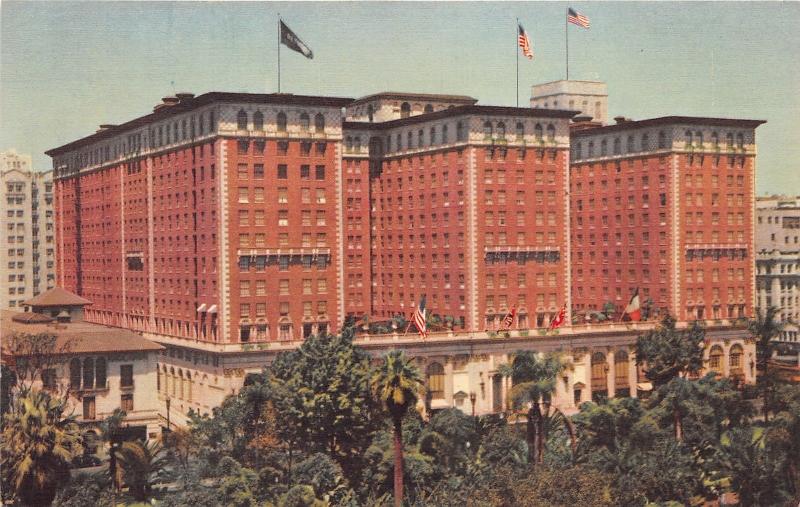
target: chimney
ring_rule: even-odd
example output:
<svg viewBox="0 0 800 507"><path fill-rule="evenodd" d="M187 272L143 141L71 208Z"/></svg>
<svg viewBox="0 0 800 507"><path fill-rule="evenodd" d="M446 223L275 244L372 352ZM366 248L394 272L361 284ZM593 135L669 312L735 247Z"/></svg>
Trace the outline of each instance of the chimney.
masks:
<svg viewBox="0 0 800 507"><path fill-rule="evenodd" d="M179 103L182 103L194 98L195 95L193 93L185 92L179 92L181 93L176 93L176 99L177 97Z"/></svg>
<svg viewBox="0 0 800 507"><path fill-rule="evenodd" d="M176 96L168 96L162 98L162 102L154 106L153 111L154 113L164 108L173 106L178 104L181 100Z"/></svg>
<svg viewBox="0 0 800 507"><path fill-rule="evenodd" d="M570 125L570 132L585 130L593 128L601 127L602 123L597 121L593 121L593 117L586 115L580 115L573 117L572 122Z"/></svg>
<svg viewBox="0 0 800 507"><path fill-rule="evenodd" d="M618 116L614 117L616 124L621 124L626 123L632 121L631 119L623 116Z"/></svg>

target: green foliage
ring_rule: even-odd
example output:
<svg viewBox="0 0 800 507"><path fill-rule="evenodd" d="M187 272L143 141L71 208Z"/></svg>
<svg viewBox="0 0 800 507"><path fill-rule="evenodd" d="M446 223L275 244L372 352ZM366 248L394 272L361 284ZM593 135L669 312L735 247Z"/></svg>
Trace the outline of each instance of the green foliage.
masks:
<svg viewBox="0 0 800 507"><path fill-rule="evenodd" d="M645 364L645 375L653 384L656 389L682 374L695 374L703 368L703 351L705 331L696 321L686 330L676 330L676 320L667 314L658 327L637 338L636 349L636 359L638 365Z"/></svg>
<svg viewBox="0 0 800 507"><path fill-rule="evenodd" d="M59 487L66 484L69 479L69 461L82 452L79 428L73 416L65 416L66 404L65 400L53 397L46 392L33 389L23 389L15 400L11 411L5 415L5 425L2 435L3 444L2 463L2 483L4 495L15 495L25 505L49 505L53 500Z"/></svg>
<svg viewBox="0 0 800 507"><path fill-rule="evenodd" d="M91 474L87 473L80 473L73 477L68 485L59 491L53 503L54 507L79 507L111 505L113 496L111 488L111 484L106 474L98 473Z"/></svg>
<svg viewBox="0 0 800 507"><path fill-rule="evenodd" d="M166 461L161 445L158 441L152 441L148 443L138 442L124 442L120 448L118 458L124 481L134 499L140 501L147 501L152 494L152 486L158 480L164 478Z"/></svg>

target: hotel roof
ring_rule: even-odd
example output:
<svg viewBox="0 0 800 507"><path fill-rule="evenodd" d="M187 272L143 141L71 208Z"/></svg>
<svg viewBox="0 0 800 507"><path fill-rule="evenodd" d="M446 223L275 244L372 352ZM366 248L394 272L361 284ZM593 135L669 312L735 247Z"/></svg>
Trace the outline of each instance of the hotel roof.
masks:
<svg viewBox="0 0 800 507"><path fill-rule="evenodd" d="M43 307L62 306L83 306L93 304L90 300L83 298L60 287L54 287L22 303L25 305Z"/></svg>
<svg viewBox="0 0 800 507"><path fill-rule="evenodd" d="M627 120L616 124L576 130L571 133L571 137L584 137L628 130L631 129L680 124L681 125L710 125L722 127L745 128L755 128L767 121L765 120L758 120L683 116L667 116L641 120Z"/></svg>

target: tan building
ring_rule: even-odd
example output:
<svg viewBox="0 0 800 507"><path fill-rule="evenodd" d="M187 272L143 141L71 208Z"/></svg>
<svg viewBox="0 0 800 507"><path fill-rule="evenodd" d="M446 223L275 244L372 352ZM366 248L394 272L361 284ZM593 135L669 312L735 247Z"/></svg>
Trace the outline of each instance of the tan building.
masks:
<svg viewBox="0 0 800 507"><path fill-rule="evenodd" d="M606 124L608 119L608 93L606 83L595 81L561 80L557 81L533 85L530 104L533 108L556 109L578 111L583 115L591 117L594 122Z"/></svg>
<svg viewBox="0 0 800 507"><path fill-rule="evenodd" d="M72 409L86 432L96 432L98 424L119 408L125 410L126 416L123 424L133 437L154 438L161 432L158 408L156 364L162 347L129 330L83 322L83 307L91 302L56 287L24 303L35 310L26 312L5 310L0 312L2 319L3 360L13 368L20 368L24 355L14 352L14 335L46 333L56 335L57 339L54 354L58 359L49 362L38 378L32 379L32 385L68 394Z"/></svg>
<svg viewBox="0 0 800 507"><path fill-rule="evenodd" d="M799 328L800 320L800 197L769 196L757 198L756 203L756 299L757 307L763 312L771 306L781 308L778 317L785 326L779 341L800 344Z"/></svg>
<svg viewBox="0 0 800 507"><path fill-rule="evenodd" d="M13 309L21 307L22 302L54 286L55 282L55 253L52 182L52 171L40 172L32 170L30 155L18 154L14 149L0 153L0 188L3 193L0 203L0 216L2 220L2 247L0 251L0 309Z"/></svg>

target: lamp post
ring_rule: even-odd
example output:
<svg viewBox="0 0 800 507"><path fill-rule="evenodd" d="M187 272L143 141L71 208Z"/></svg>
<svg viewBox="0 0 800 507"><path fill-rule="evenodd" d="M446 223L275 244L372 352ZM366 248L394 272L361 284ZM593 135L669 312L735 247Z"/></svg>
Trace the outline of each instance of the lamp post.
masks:
<svg viewBox="0 0 800 507"><path fill-rule="evenodd" d="M470 392L469 397L471 403L472 415L474 421L476 432L478 427L478 426L475 408L476 400L476 393L474 392Z"/></svg>
<svg viewBox="0 0 800 507"><path fill-rule="evenodd" d="M165 401L166 406L167 424L167 432L171 431L170 418L170 406L171 400L168 396Z"/></svg>

